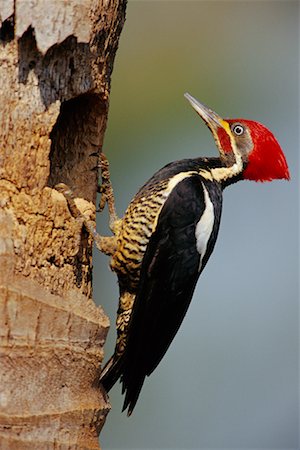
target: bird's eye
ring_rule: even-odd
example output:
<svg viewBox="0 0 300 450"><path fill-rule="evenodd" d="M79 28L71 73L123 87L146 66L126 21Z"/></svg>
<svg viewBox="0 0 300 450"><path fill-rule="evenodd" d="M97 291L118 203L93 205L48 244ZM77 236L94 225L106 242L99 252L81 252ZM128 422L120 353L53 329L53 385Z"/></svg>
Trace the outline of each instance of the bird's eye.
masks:
<svg viewBox="0 0 300 450"><path fill-rule="evenodd" d="M244 133L244 128L241 124L237 124L233 126L232 131L233 131L235 135L240 136Z"/></svg>

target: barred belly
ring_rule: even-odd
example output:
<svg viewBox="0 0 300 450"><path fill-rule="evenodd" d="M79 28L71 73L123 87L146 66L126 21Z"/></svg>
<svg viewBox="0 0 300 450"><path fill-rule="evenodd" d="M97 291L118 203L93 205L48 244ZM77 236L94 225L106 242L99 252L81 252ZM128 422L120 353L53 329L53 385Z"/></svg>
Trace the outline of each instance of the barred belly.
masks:
<svg viewBox="0 0 300 450"><path fill-rule="evenodd" d="M142 261L149 241L152 234L156 227L157 219L165 201L168 196L168 191L166 190L167 180L158 187L156 191L146 197L138 195L133 199L126 212L123 218L117 242L117 249L111 260L111 269L116 272L119 280L120 288L130 292L135 293L137 288Z"/></svg>
<svg viewBox="0 0 300 450"><path fill-rule="evenodd" d="M116 323L117 333L116 354L120 355L125 351L128 332L128 328L139 280L142 261L147 248L148 243L155 228L160 211L169 193L164 189L166 182L159 191L155 191L155 195L146 198L140 197L135 197L129 206L123 219L118 238L117 249L111 260L111 269L117 273L120 289L120 297Z"/></svg>

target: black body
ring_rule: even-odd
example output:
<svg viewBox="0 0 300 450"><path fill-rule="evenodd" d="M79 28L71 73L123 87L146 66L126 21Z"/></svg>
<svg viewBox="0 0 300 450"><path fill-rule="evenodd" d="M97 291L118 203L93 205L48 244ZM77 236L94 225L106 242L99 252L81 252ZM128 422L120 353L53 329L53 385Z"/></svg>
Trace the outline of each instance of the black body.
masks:
<svg viewBox="0 0 300 450"><path fill-rule="evenodd" d="M234 183L238 178L222 183L213 179L210 170L223 165L219 158L199 158L194 160L188 159L174 162L160 169L140 190L132 202L138 202L144 199L150 204L165 187L167 182L180 173L184 177L172 189L159 212L155 229L151 235L140 266L136 295L132 310L126 338L127 344L123 355L110 359L110 369L104 373L101 382L108 391L119 377L122 381L125 398L123 410L128 407L128 414L132 412L146 376L150 375L162 359L180 326L190 303L198 278L205 266L213 250L217 237L220 223L222 204L222 191L227 184ZM196 228L207 207L207 196L205 197L205 189L213 208L214 223L203 255L197 250ZM124 289L124 278L122 274L122 284Z"/></svg>

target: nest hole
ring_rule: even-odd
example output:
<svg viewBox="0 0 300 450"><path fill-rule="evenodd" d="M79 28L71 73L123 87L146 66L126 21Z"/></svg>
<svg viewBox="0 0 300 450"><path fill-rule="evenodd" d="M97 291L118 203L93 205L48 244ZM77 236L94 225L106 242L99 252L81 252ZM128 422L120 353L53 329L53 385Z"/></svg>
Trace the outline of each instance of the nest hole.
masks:
<svg viewBox="0 0 300 450"><path fill-rule="evenodd" d="M61 104L60 113L50 135L51 140L50 161L50 173L48 181L48 185L52 187L61 182L67 184L72 190L76 196L85 198L90 201L95 201L96 195L98 171L98 155L101 149L106 121L106 113L107 109L106 105L97 94L91 93L78 96Z"/></svg>

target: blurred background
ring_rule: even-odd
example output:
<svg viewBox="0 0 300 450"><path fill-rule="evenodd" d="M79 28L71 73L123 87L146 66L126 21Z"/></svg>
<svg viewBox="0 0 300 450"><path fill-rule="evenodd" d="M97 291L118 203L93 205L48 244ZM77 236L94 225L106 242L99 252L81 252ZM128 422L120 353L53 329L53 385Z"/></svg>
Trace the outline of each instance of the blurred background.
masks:
<svg viewBox="0 0 300 450"><path fill-rule="evenodd" d="M162 362L145 384L132 418L120 413L123 401L119 383L110 392L111 410L100 438L103 449L299 449L298 382L299 205L299 1L129 1L126 20L114 66L108 127L105 140L104 150L109 159L118 212L120 216L140 186L158 169L170 161L183 158L218 155L209 131L182 95L187 91L223 116L248 118L262 122L274 132L286 155L292 177L291 182L281 181L265 183L240 182L224 191L224 206L221 227L215 250L199 281L191 306L180 330ZM104 308L112 323L106 348L106 359L112 354L115 341L115 320L118 303L118 289L116 276L110 272L108 258L95 251L94 284L94 297ZM107 216L105 212L98 217L97 227L101 234L107 233Z"/></svg>

